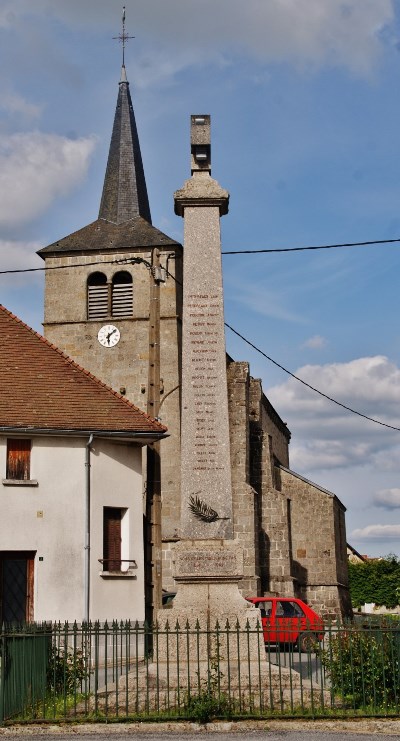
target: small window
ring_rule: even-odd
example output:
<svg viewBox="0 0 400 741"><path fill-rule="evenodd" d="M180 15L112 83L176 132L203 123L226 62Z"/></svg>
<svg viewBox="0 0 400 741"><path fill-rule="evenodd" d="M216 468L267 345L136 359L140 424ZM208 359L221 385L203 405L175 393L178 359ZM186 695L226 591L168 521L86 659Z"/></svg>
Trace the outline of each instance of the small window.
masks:
<svg viewBox="0 0 400 741"><path fill-rule="evenodd" d="M112 316L115 318L126 316L132 316L133 312L133 282L131 274L126 271L120 271L113 276L112 285Z"/></svg>
<svg viewBox="0 0 400 741"><path fill-rule="evenodd" d="M6 479L15 480L26 481L30 479L31 439L7 439L7 458Z"/></svg>
<svg viewBox="0 0 400 741"><path fill-rule="evenodd" d="M109 288L106 276L100 272L94 272L88 277L87 286L87 311L88 319L101 319L106 318L109 314Z"/></svg>

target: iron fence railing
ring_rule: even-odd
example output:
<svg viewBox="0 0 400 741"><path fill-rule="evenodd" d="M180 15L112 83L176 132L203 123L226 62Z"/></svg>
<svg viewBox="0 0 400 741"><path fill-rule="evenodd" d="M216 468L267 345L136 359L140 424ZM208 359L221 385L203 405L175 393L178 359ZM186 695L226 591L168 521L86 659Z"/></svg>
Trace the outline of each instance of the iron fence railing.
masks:
<svg viewBox="0 0 400 741"><path fill-rule="evenodd" d="M292 624L290 632L279 636L280 643L271 643L266 628L225 624L204 629L199 625L176 625L169 619L165 624L151 627L141 623L122 622L74 624L29 625L3 628L0 635L0 724L17 720L33 721L94 718L191 719L203 721L213 718L282 716L294 714L312 716L399 714L400 707L400 623L376 624L364 621L347 625L326 625L323 633L315 634L310 630L295 632Z"/></svg>

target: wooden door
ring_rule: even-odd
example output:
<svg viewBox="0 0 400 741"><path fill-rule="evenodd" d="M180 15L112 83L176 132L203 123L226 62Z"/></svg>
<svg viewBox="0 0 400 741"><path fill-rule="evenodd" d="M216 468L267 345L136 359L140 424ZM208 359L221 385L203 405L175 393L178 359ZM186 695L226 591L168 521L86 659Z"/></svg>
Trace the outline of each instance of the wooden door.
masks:
<svg viewBox="0 0 400 741"><path fill-rule="evenodd" d="M20 552L14 551L4 552L0 552L0 624L5 623L20 623L33 621L34 569L34 561L35 553L31 552Z"/></svg>

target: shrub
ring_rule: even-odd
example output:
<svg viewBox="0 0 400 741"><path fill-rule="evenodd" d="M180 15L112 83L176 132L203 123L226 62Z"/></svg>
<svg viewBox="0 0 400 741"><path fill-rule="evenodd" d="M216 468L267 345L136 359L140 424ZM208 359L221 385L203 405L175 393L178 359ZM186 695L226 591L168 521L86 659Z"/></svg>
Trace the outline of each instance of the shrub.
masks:
<svg viewBox="0 0 400 741"><path fill-rule="evenodd" d="M47 672L47 689L56 695L69 695L73 694L82 687L82 683L88 678L90 672L87 669L83 655L81 650L69 651L66 649L53 646L51 647Z"/></svg>
<svg viewBox="0 0 400 741"><path fill-rule="evenodd" d="M399 704L400 688L400 630L365 629L341 631L330 639L329 647L322 652L322 662L330 680L333 693L344 699L347 704L354 708L368 707L383 708Z"/></svg>

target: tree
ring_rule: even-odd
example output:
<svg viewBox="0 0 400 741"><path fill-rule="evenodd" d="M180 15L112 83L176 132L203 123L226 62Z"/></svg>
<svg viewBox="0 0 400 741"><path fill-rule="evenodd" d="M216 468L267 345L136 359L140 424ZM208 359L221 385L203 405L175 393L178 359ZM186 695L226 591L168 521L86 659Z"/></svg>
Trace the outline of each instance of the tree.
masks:
<svg viewBox="0 0 400 741"><path fill-rule="evenodd" d="M384 605L389 608L392 608L399 604L400 598L400 560L395 554L390 554L382 559L374 559L368 560L362 563L349 563L349 581L350 591L353 607L358 607L366 603L374 603L380 606Z"/></svg>

